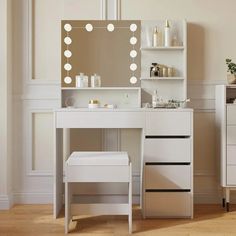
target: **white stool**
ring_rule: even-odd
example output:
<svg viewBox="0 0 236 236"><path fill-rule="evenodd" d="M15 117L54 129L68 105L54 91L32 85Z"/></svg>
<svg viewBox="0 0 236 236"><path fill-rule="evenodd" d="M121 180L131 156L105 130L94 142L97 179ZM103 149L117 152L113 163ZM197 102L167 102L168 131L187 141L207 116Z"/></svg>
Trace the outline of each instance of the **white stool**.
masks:
<svg viewBox="0 0 236 236"><path fill-rule="evenodd" d="M129 160L127 152L73 152L66 162L65 169L65 176L64 180L65 184L65 233L68 233L70 221L74 215L128 215L129 229L129 233L132 233L132 166ZM128 203L118 203L106 204L102 203L92 204L75 204L71 203L71 199L72 195L70 189L70 183L75 182L103 182L124 183L128 183Z"/></svg>

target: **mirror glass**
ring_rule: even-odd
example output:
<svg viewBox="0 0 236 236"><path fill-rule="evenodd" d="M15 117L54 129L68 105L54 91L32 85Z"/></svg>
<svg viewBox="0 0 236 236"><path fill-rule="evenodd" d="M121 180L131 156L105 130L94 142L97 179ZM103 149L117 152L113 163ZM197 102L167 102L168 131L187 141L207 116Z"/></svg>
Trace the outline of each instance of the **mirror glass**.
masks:
<svg viewBox="0 0 236 236"><path fill-rule="evenodd" d="M74 21L62 21L61 32L62 32L61 45L62 49L61 54L62 62L61 71L62 79L61 79L63 87L75 87L75 77L81 73L83 73L90 77L96 73L97 75L101 76L101 87L115 87L140 86L140 57L140 38L141 22L139 21L124 20L118 21L84 21L76 20Z"/></svg>

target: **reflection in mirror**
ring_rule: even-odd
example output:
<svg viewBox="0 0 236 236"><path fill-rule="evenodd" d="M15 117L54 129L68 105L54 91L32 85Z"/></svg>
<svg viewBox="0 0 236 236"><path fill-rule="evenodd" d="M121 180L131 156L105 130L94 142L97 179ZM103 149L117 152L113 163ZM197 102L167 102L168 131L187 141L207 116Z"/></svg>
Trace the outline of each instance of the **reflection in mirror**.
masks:
<svg viewBox="0 0 236 236"><path fill-rule="evenodd" d="M71 77L68 76L64 78L64 82L67 84L71 84L72 80Z"/></svg>
<svg viewBox="0 0 236 236"><path fill-rule="evenodd" d="M140 40L141 22L136 20L107 21L93 20L88 21L84 20L70 20L66 21L62 21L62 47L62 56L61 58L63 67L62 68L62 86L67 87L76 87L76 75L83 73L89 77L95 74L100 75L103 88L104 87L125 87L134 85L139 86L141 81L136 78L140 78L141 58L140 53Z"/></svg>
<svg viewBox="0 0 236 236"><path fill-rule="evenodd" d="M69 37L65 37L64 42L66 43L64 44L70 45L72 43L72 39Z"/></svg>

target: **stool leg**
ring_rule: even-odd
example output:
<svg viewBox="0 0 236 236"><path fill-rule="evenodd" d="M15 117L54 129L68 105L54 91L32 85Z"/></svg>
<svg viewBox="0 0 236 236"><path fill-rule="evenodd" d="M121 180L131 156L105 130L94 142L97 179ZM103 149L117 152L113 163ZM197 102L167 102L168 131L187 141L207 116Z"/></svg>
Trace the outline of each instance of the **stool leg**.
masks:
<svg viewBox="0 0 236 236"><path fill-rule="evenodd" d="M68 234L69 230L70 216L70 192L69 187L70 187L68 182L65 182L65 234Z"/></svg>
<svg viewBox="0 0 236 236"><path fill-rule="evenodd" d="M129 214L128 218L129 224L129 234L132 234L132 165L130 162L130 173L129 188Z"/></svg>

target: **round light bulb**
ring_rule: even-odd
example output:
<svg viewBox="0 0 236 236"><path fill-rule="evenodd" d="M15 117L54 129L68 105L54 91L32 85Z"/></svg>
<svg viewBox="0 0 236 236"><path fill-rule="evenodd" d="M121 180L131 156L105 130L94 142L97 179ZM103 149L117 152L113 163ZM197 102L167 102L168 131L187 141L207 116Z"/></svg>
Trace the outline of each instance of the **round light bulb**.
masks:
<svg viewBox="0 0 236 236"><path fill-rule="evenodd" d="M133 23L133 24L130 25L130 31L135 32L137 29L137 25Z"/></svg>
<svg viewBox="0 0 236 236"><path fill-rule="evenodd" d="M72 26L71 25L67 23L67 24L64 25L64 27L65 31L70 32L72 30Z"/></svg>
<svg viewBox="0 0 236 236"><path fill-rule="evenodd" d="M90 32L94 29L93 28L92 24L86 24L85 29L89 32Z"/></svg>
<svg viewBox="0 0 236 236"><path fill-rule="evenodd" d="M70 84L72 81L71 77L68 76L64 78L64 82L67 84Z"/></svg>

